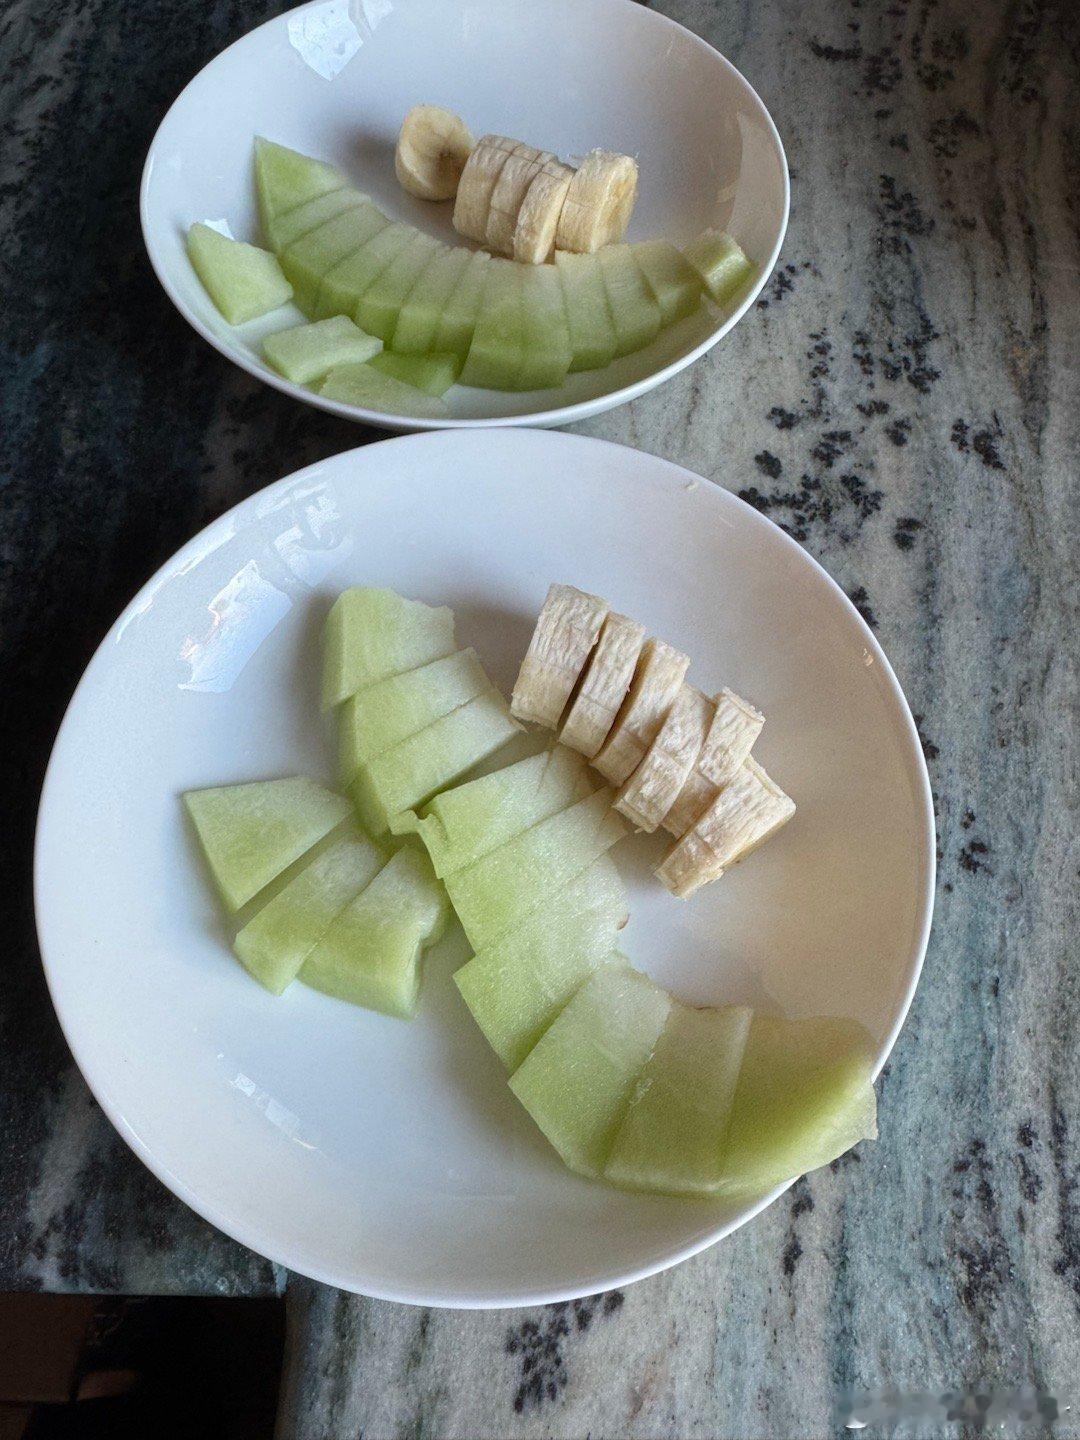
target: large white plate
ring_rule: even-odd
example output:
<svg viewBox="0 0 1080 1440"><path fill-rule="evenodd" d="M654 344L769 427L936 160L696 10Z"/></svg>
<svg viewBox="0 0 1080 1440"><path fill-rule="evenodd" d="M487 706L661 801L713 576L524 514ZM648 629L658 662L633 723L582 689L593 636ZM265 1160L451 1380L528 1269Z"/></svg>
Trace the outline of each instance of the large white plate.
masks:
<svg viewBox="0 0 1080 1440"><path fill-rule="evenodd" d="M274 1000L236 965L184 825L177 795L187 787L300 772L332 776L332 738L317 709L318 632L331 597L349 583L380 583L457 610L461 642L475 645L499 683L509 688L549 581L561 579L600 593L694 657L693 680L710 691L725 683L761 704L769 719L756 753L800 805L793 823L749 861L687 904L672 900L649 875L663 841L639 836L615 852L630 888L632 916L623 947L634 962L686 999L855 1016L873 1032L883 1064L912 997L928 930L934 862L932 813L925 767L909 710L883 653L845 596L795 542L732 495L652 456L578 436L525 430L412 436L345 453L278 482L225 515L182 549L127 606L88 668L63 723L48 772L37 831L36 891L41 948L54 1002L77 1061L104 1110L136 1153L176 1193L220 1228L273 1260L337 1286L414 1303L472 1306L527 1304L592 1292L654 1272L713 1242L762 1208L626 1195L567 1173L518 1105L450 980L466 949L458 934L430 962L420 1015L410 1024L361 1011L297 985Z"/></svg>
<svg viewBox="0 0 1080 1440"><path fill-rule="evenodd" d="M238 330L227 326L203 290L185 254L184 235L194 220L224 221L237 238L258 238L251 173L253 136L260 134L337 163L388 212L450 242L462 243L450 223L450 206L421 202L403 193L393 174L393 148L404 111L419 101L446 104L463 115L477 134L490 130L520 137L569 157L598 146L636 154L642 178L629 238L665 237L682 244L709 224L732 231L760 270L757 285L723 314L707 306L644 350L603 371L574 375L560 388L521 396L455 386L448 396L453 426L567 423L631 399L675 373L710 348L744 313L773 268L787 224L789 188L783 148L768 112L745 78L710 46L671 20L626 0L314 0L251 31L217 57L182 92L158 130L146 161L141 198L143 231L152 264L171 299L197 331L228 358L292 397L347 417L393 427L428 429L442 425L327 401L280 378L260 358L263 335L304 318L292 306Z"/></svg>

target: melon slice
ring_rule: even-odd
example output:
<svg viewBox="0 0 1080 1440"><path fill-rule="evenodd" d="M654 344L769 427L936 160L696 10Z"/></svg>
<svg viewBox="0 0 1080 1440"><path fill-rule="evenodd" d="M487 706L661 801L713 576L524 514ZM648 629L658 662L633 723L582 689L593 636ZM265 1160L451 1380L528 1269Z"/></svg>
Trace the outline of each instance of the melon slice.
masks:
<svg viewBox="0 0 1080 1440"><path fill-rule="evenodd" d="M358 209L370 203L362 193L350 186L344 186L340 189L330 191L278 216L266 224L264 232L271 247L278 255L295 242L345 212Z"/></svg>
<svg viewBox="0 0 1080 1440"><path fill-rule="evenodd" d="M597 253L616 336L615 353L617 357L639 350L654 340L661 326L660 307L635 259L631 245L623 243L604 247Z"/></svg>
<svg viewBox="0 0 1080 1440"><path fill-rule="evenodd" d="M478 954L454 974L456 984L489 1043L510 1071L517 1068L576 990L598 966L616 961L615 946L618 931L628 919L626 895L610 857L602 856L577 878L553 893L518 926Z"/></svg>
<svg viewBox="0 0 1080 1440"><path fill-rule="evenodd" d="M671 1006L670 998L641 973L618 965L605 965L594 973L575 994L510 1079L510 1087L565 1162L574 1171L596 1177L603 1172L615 1136L637 1082L661 1035Z"/></svg>
<svg viewBox="0 0 1080 1440"><path fill-rule="evenodd" d="M686 247L685 254L687 260L700 275L712 299L718 304L725 304L744 288L754 274L754 268L745 253L733 238L725 232L710 229L705 231Z"/></svg>
<svg viewBox="0 0 1080 1440"><path fill-rule="evenodd" d="M556 269L548 265L524 266L522 274L522 310L524 322L524 350L522 363L516 383L519 390L528 391L561 385L565 379L573 354L563 292Z"/></svg>
<svg viewBox="0 0 1080 1440"><path fill-rule="evenodd" d="M259 213L264 235L271 240L269 230L274 219L325 193L334 191L345 186L345 177L332 166L260 137L256 137L254 153L255 179Z"/></svg>
<svg viewBox="0 0 1080 1440"><path fill-rule="evenodd" d="M321 277L316 298L316 312L322 315L343 314L353 317L363 295L394 259L396 255L408 245L416 232L408 225L388 222L380 215L381 224L364 241L338 261Z"/></svg>
<svg viewBox="0 0 1080 1440"><path fill-rule="evenodd" d="M474 650L465 649L407 672L379 681L347 699L339 709L339 775L343 784L350 783L361 765L460 707L488 688L490 683Z"/></svg>
<svg viewBox="0 0 1080 1440"><path fill-rule="evenodd" d="M413 237L363 293L354 312L356 321L362 328L388 342L393 334L402 305L422 272L445 248L439 242L420 232L414 232Z"/></svg>
<svg viewBox="0 0 1080 1440"><path fill-rule="evenodd" d="M487 267L487 280L471 343L461 376L461 383L477 387L507 390L515 390L524 359L525 333L522 300L522 266L508 260L491 259Z"/></svg>
<svg viewBox="0 0 1080 1440"><path fill-rule="evenodd" d="M444 606L434 607L404 597L389 589L372 587L353 587L340 594L329 612L323 630L322 704L326 710L367 686L449 655L455 651L453 611Z"/></svg>
<svg viewBox="0 0 1080 1440"><path fill-rule="evenodd" d="M235 936L234 951L250 974L274 994L281 994L297 975L305 959L343 907L365 887L386 862L386 852L365 837L357 834L337 840L308 862Z"/></svg>
<svg viewBox="0 0 1080 1440"><path fill-rule="evenodd" d="M190 227L187 238L187 251L193 267L215 306L229 325L240 325L280 307L292 297L292 287L284 275L275 257L267 251L232 239L200 223Z"/></svg>
<svg viewBox="0 0 1080 1440"><path fill-rule="evenodd" d="M394 416L439 420L447 418L450 412L445 402L374 368L374 364L365 363L340 366L331 371L318 387L318 392L329 399Z"/></svg>
<svg viewBox="0 0 1080 1440"><path fill-rule="evenodd" d="M366 361L381 350L383 341L362 331L348 318L338 315L320 321L304 324L271 334L263 341L263 353L268 362L287 379L297 384L308 385L338 366Z"/></svg>
<svg viewBox="0 0 1080 1440"><path fill-rule="evenodd" d="M443 792L424 807L422 817L410 810L397 817L392 828L399 833L416 831L424 842L437 874L442 878L481 858L541 821L593 793L583 759L558 746Z"/></svg>
<svg viewBox="0 0 1080 1440"><path fill-rule="evenodd" d="M611 808L612 792L605 788L534 825L475 862L445 877L449 896L469 940L476 952L491 944L538 907L556 889L570 882L626 835L626 825Z"/></svg>
<svg viewBox="0 0 1080 1440"><path fill-rule="evenodd" d="M315 316L322 281L329 272L371 240L371 227L379 213L366 201L317 226L278 252L283 270L294 286L296 303L307 314Z"/></svg>
<svg viewBox="0 0 1080 1440"><path fill-rule="evenodd" d="M459 282L450 296L438 320L431 347L434 351L455 353L464 362L469 352L485 288L491 256L485 251L474 252Z"/></svg>
<svg viewBox="0 0 1080 1440"><path fill-rule="evenodd" d="M633 256L660 308L662 327L672 325L698 309L704 289L701 276L674 245L663 239L632 244Z"/></svg>
<svg viewBox="0 0 1080 1440"><path fill-rule="evenodd" d="M606 367L615 356L616 337L599 258L594 254L582 255L558 251L555 256L559 277L563 286L572 353L569 371L574 372Z"/></svg>
<svg viewBox="0 0 1080 1440"><path fill-rule="evenodd" d="M307 777L290 778L213 787L185 792L183 801L195 827L207 863L224 903L232 911L239 909L349 815L349 802Z"/></svg>
<svg viewBox="0 0 1080 1440"><path fill-rule="evenodd" d="M673 1194L704 1195L715 1193L721 1183L725 1141L753 1012L743 1007L696 1009L673 1001L663 1032L635 1087L634 1095L618 1129L604 1172L606 1178L626 1188Z"/></svg>
<svg viewBox="0 0 1080 1440"><path fill-rule="evenodd" d="M416 808L458 780L505 745L521 729L510 717L504 698L490 684L484 692L449 714L362 765L348 789L364 828L373 834L383 835L400 812Z"/></svg>
<svg viewBox="0 0 1080 1440"><path fill-rule="evenodd" d="M445 895L421 849L408 845L397 852L359 894L337 915L302 965L298 978L311 987L354 1004L406 1019L415 1012L419 993L422 953L440 938L450 912Z"/></svg>
<svg viewBox="0 0 1080 1440"><path fill-rule="evenodd" d="M393 351L404 354L422 354L435 350L434 341L440 318L471 260L474 253L460 246L446 250L437 256L417 280L401 308L390 344Z"/></svg>
<svg viewBox="0 0 1080 1440"><path fill-rule="evenodd" d="M441 397L455 382L460 371L462 362L454 353L400 354L387 350L372 359L371 367L435 398Z"/></svg>

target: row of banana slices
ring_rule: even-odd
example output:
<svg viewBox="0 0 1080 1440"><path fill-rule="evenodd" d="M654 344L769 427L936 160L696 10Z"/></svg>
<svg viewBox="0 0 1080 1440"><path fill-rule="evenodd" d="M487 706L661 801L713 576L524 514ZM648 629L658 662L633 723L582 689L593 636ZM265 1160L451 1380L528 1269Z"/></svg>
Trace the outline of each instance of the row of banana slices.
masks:
<svg viewBox="0 0 1080 1440"><path fill-rule="evenodd" d="M460 117L440 106L413 106L403 121L395 153L395 170L402 187L420 198L439 200L455 198L453 225L460 233L494 252L525 263L542 264L550 260L555 249L587 254L622 239L636 199L638 169L632 157L598 149L588 153L576 167L561 162L554 154L502 135L488 134L476 142Z"/></svg>
<svg viewBox="0 0 1080 1440"><path fill-rule="evenodd" d="M685 681L690 659L662 640L647 637L640 623L611 610L605 599L556 583L548 592L513 691L510 710L516 716L559 732L560 741L581 753L618 789L615 805L639 830L652 832L662 825L677 841L655 873L674 895L685 899L757 847L792 817L796 806L749 754L765 720L751 704L726 688L711 698Z"/></svg>

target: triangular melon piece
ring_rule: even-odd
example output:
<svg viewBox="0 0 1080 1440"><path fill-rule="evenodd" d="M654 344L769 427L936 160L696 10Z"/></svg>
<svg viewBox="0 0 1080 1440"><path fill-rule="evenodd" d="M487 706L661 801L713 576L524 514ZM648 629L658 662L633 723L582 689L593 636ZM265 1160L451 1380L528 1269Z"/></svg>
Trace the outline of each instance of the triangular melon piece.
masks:
<svg viewBox="0 0 1080 1440"><path fill-rule="evenodd" d="M454 384L460 371L462 363L455 354L399 354L391 350L384 350L370 362L373 368L434 398L440 398Z"/></svg>
<svg viewBox="0 0 1080 1440"><path fill-rule="evenodd" d="M338 315L319 321L293 327L268 335L263 343L263 354L270 364L287 379L296 384L309 385L340 365L361 363L371 358L381 350L383 341L362 331L347 317Z"/></svg>
<svg viewBox="0 0 1080 1440"><path fill-rule="evenodd" d="M626 894L610 857L602 856L570 884L555 891L517 927L478 954L454 974L456 984L489 1043L510 1071L517 1068L579 986L601 964L615 962L616 935L628 917Z"/></svg>
<svg viewBox="0 0 1080 1440"><path fill-rule="evenodd" d="M525 334L522 365L517 378L517 387L524 392L561 385L566 377L573 355L562 287L555 267L545 264L522 266L522 308Z"/></svg>
<svg viewBox="0 0 1080 1440"><path fill-rule="evenodd" d="M675 246L663 239L632 244L633 255L660 307L662 326L669 326L691 314L699 307L704 288L701 276L689 263Z"/></svg>
<svg viewBox="0 0 1080 1440"><path fill-rule="evenodd" d="M354 314L358 324L364 329L388 342L393 335L402 305L421 274L445 248L437 241L418 230L386 268L364 292L357 304Z"/></svg>
<svg viewBox="0 0 1080 1440"><path fill-rule="evenodd" d="M435 607L406 598L389 589L374 587L351 587L340 594L328 614L323 631L322 704L327 710L366 686L454 653L454 613L446 606Z"/></svg>
<svg viewBox="0 0 1080 1440"><path fill-rule="evenodd" d="M329 271L372 239L372 226L381 222L381 215L370 203L365 202L336 216L303 235L279 253L282 268L294 286L296 302L306 314L312 315L316 313L321 283Z"/></svg>
<svg viewBox="0 0 1080 1440"><path fill-rule="evenodd" d="M339 366L330 372L318 387L318 393L331 400L391 415L440 420L447 418L451 412L445 402L376 368L373 362Z"/></svg>
<svg viewBox="0 0 1080 1440"><path fill-rule="evenodd" d="M621 356L639 350L656 339L661 323L660 307L635 259L631 245L624 243L605 247L597 252L616 336L615 356Z"/></svg>
<svg viewBox="0 0 1080 1440"><path fill-rule="evenodd" d="M320 315L339 314L354 316L360 299L366 290L389 264L396 254L409 243L415 232L412 227L398 222L388 222L380 215L381 223L372 229L365 240L324 274L319 284L315 301L315 312Z"/></svg>
<svg viewBox="0 0 1080 1440"><path fill-rule="evenodd" d="M280 307L292 297L292 286L284 275L275 257L267 251L232 239L201 223L190 227L187 238L187 251L193 267L215 306L230 325L240 325Z"/></svg>
<svg viewBox="0 0 1080 1440"><path fill-rule="evenodd" d="M261 137L256 137L254 153L256 189L260 219L265 237L270 240L269 227L274 219L323 194L344 187L346 178L333 166Z"/></svg>
<svg viewBox="0 0 1080 1440"><path fill-rule="evenodd" d="M640 972L616 965L606 965L594 972L568 1003L510 1079L510 1087L570 1169L594 1177L603 1172L616 1133L640 1076L663 1030L671 1004L669 997Z"/></svg>
<svg viewBox="0 0 1080 1440"><path fill-rule="evenodd" d="M438 320L431 347L433 351L454 353L464 362L469 352L486 285L491 256L484 250L473 253Z"/></svg>
<svg viewBox="0 0 1080 1440"><path fill-rule="evenodd" d="M641 1074L632 1099L616 1135L604 1172L607 1179L626 1188L670 1194L703 1195L715 1193L721 1182L725 1139L753 1012L743 1007L696 1009L674 1001L658 1044Z"/></svg>
<svg viewBox="0 0 1080 1440"><path fill-rule="evenodd" d="M616 337L599 258L594 254L583 255L557 251L555 257L559 277L563 287L572 354L569 370L575 372L607 367L615 355Z"/></svg>
<svg viewBox="0 0 1080 1440"><path fill-rule="evenodd" d="M401 308L390 344L391 350L406 355L421 354L435 350L434 341L440 318L471 260L473 252L461 247L443 250L417 280Z"/></svg>
<svg viewBox="0 0 1080 1440"><path fill-rule="evenodd" d="M365 195L351 187L346 186L317 197L277 217L268 223L264 231L267 240L278 255L298 240L344 212L367 207L374 209Z"/></svg>
<svg viewBox="0 0 1080 1440"><path fill-rule="evenodd" d="M492 259L487 266L487 279L468 354L460 378L463 385L504 390L517 390L525 352L525 332L522 296L522 266L508 260Z"/></svg>
<svg viewBox="0 0 1080 1440"><path fill-rule="evenodd" d="M276 780L245 783L187 791L183 797L214 880L227 908L238 910L350 814L349 802L308 777L292 777Z"/></svg>

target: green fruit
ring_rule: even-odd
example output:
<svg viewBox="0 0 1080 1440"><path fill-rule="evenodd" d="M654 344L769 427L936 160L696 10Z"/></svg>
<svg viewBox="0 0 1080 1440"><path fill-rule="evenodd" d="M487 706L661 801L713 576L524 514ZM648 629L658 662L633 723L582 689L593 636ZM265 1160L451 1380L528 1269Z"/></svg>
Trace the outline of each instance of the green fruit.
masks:
<svg viewBox="0 0 1080 1440"><path fill-rule="evenodd" d="M364 329L388 342L393 335L401 308L420 275L445 248L441 244L425 234L416 231L413 237L394 258L389 265L364 292L357 304L354 314L357 323Z"/></svg>
<svg viewBox="0 0 1080 1440"><path fill-rule="evenodd" d="M671 1004L668 996L641 973L618 965L606 965L595 971L568 1003L510 1079L510 1087L571 1170L594 1177L602 1174L613 1140L640 1075L664 1027Z"/></svg>
<svg viewBox="0 0 1080 1440"><path fill-rule="evenodd" d="M741 248L732 237L724 232L709 229L705 231L686 247L685 258L700 275L712 299L718 304L724 304L746 285L754 274L754 268Z"/></svg>
<svg viewBox="0 0 1080 1440"><path fill-rule="evenodd" d="M385 350L370 362L373 368L433 397L441 397L455 382L463 364L455 354L411 354L405 355Z"/></svg>
<svg viewBox="0 0 1080 1440"><path fill-rule="evenodd" d="M689 1195L715 1194L721 1182L725 1139L753 1012L740 1006L698 1010L674 1001L662 1034L637 1083L633 1097L616 1134L604 1173L606 1178L624 1187L654 1192Z"/></svg>
<svg viewBox="0 0 1080 1440"><path fill-rule="evenodd" d="M581 255L557 251L555 257L559 277L563 287L572 353L570 371L575 372L605 367L610 364L615 354L616 338L599 259L595 254Z"/></svg>
<svg viewBox="0 0 1080 1440"><path fill-rule="evenodd" d="M515 390L524 359L524 322L522 298L522 266L508 260L492 259L487 266L487 282L468 353L461 375L461 383L476 387L509 390Z"/></svg>
<svg viewBox="0 0 1080 1440"><path fill-rule="evenodd" d="M486 948L455 973L454 980L487 1040L509 1070L517 1068L586 977L600 965L614 961L617 933L627 918L626 895L612 861L603 855L574 881L556 891L501 940Z"/></svg>
<svg viewBox="0 0 1080 1440"><path fill-rule="evenodd" d="M625 243L605 247L597 252L616 335L615 355L620 356L639 350L653 341L659 332L661 321L660 307L635 259L632 247Z"/></svg>
<svg viewBox="0 0 1080 1440"><path fill-rule="evenodd" d="M464 362L469 352L481 303L485 292L491 257L485 250L473 253L456 287L450 296L439 319L431 346L433 351L454 353Z"/></svg>
<svg viewBox="0 0 1080 1440"><path fill-rule="evenodd" d="M297 975L305 959L346 904L363 889L386 862L386 852L359 834L336 841L310 860L238 933L233 944L236 955L253 977L275 994L281 994Z"/></svg>
<svg viewBox="0 0 1080 1440"><path fill-rule="evenodd" d="M365 241L330 268L323 276L319 284L315 302L316 312L323 315L342 314L353 317L363 295L386 269L398 253L408 245L416 232L408 225L386 222L384 217L380 217L383 222Z"/></svg>
<svg viewBox="0 0 1080 1440"><path fill-rule="evenodd" d="M239 325L272 311L291 299L293 291L274 256L267 251L234 240L200 223L190 227L187 239L187 251L195 271L216 307L229 324Z"/></svg>
<svg viewBox="0 0 1080 1440"><path fill-rule="evenodd" d="M389 414L441 420L449 416L450 411L443 401L374 368L371 363L340 366L332 371L319 386L319 393L329 399Z"/></svg>
<svg viewBox="0 0 1080 1440"><path fill-rule="evenodd" d="M555 266L545 265L522 266L522 300L525 338L523 360L517 379L517 388L528 391L561 385L565 379L573 355L562 287Z"/></svg>
<svg viewBox="0 0 1080 1440"><path fill-rule="evenodd" d="M398 353L420 355L434 350L434 338L442 315L474 253L459 247L445 250L437 256L417 280L402 306L390 344L392 350Z"/></svg>
<svg viewBox="0 0 1080 1440"><path fill-rule="evenodd" d="M337 366L365 361L381 350L382 341L359 330L352 321L343 316L336 316L320 321L301 325L271 334L263 341L263 353L271 365L293 383L307 385L325 375Z"/></svg>
<svg viewBox="0 0 1080 1440"><path fill-rule="evenodd" d="M442 935L449 912L445 896L425 856L417 847L409 846L398 851L359 894L338 914L303 964L298 976L304 983L334 997L405 1019L415 1012L419 991L422 953Z"/></svg>
<svg viewBox="0 0 1080 1440"><path fill-rule="evenodd" d="M298 240L345 212L365 208L375 209L363 194L349 185L314 198L274 219L264 227L264 233L273 250L279 255Z"/></svg>
<svg viewBox="0 0 1080 1440"><path fill-rule="evenodd" d="M349 802L309 778L295 777L223 786L185 792L183 801L193 822L210 871L226 906L233 911L239 909L349 815Z"/></svg>
<svg viewBox="0 0 1080 1440"><path fill-rule="evenodd" d="M296 301L306 314L315 315L323 278L337 265L370 241L372 223L379 212L368 202L363 202L326 221L279 251L279 257L283 270L294 286Z"/></svg>
<svg viewBox="0 0 1080 1440"><path fill-rule="evenodd" d="M454 614L447 606L434 607L401 596L392 590L373 587L354 587L341 592L327 616L322 637L323 654L322 705L326 710L367 686L454 653Z"/></svg>
<svg viewBox="0 0 1080 1440"><path fill-rule="evenodd" d="M699 307L703 290L702 278L674 245L664 240L653 240L632 245L633 255L660 307L662 326L669 326L691 314Z"/></svg>
<svg viewBox="0 0 1080 1440"><path fill-rule="evenodd" d="M270 231L272 222L278 217L317 197L345 186L345 177L332 166L260 137L256 137L254 158L257 199L260 219L265 237L272 242Z"/></svg>

